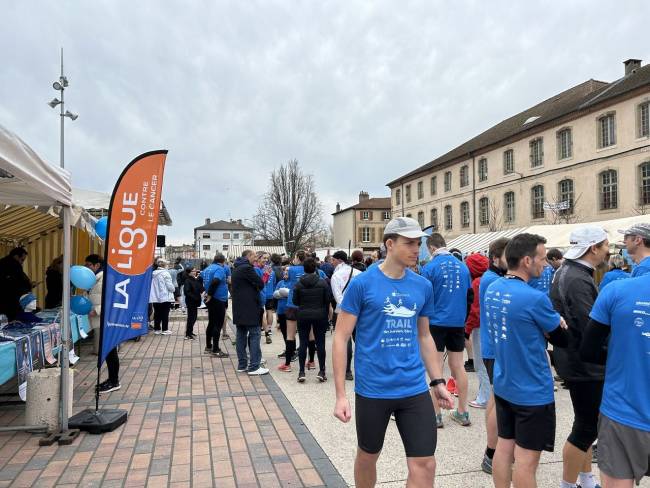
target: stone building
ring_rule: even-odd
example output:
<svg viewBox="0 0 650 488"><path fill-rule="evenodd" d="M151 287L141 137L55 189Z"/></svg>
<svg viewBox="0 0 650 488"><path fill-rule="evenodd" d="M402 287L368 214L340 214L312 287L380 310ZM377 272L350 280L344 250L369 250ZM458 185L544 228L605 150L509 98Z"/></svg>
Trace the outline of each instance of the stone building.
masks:
<svg viewBox="0 0 650 488"><path fill-rule="evenodd" d="M393 214L410 216L419 220L423 227L432 226L445 235L452 238L464 233L475 233L541 224L601 221L650 212L650 65L641 66L641 60L631 59L624 62L624 77L610 83L590 79L503 121L438 158L388 183Z"/></svg>
<svg viewBox="0 0 650 488"><path fill-rule="evenodd" d="M334 248L348 249L349 244L352 249L359 248L366 254L378 249L382 242L384 228L391 217L391 198L371 198L367 192L361 190L358 203L342 210L337 202L336 210L333 214L333 232Z"/></svg>

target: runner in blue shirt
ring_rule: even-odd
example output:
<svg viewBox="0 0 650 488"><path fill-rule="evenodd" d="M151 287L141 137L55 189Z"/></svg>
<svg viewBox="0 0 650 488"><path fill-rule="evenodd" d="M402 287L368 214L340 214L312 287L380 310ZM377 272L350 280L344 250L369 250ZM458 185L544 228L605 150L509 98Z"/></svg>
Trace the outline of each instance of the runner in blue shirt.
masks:
<svg viewBox="0 0 650 488"><path fill-rule="evenodd" d="M335 416L343 422L348 422L353 414L345 392L345 376L348 340L356 326L355 385L355 414L358 445L354 474L356 486L374 486L376 482L376 463L381 451L390 416L394 414L408 460L409 474L409 486L433 486L435 467L436 430L432 400L427 387L425 368L431 379L434 399L444 408L452 408L453 400L445 386L441 368L429 332L429 319L434 313L433 290L428 280L406 269L417 262L421 236L425 235L416 221L405 216L390 220L383 233L388 255L381 265L372 267L352 280L345 293L338 318L332 351L336 394Z"/></svg>
<svg viewBox="0 0 650 488"><path fill-rule="evenodd" d="M505 257L505 248L509 242L509 238L504 237L491 242L488 251L488 257L490 261L490 267L482 277L479 285L480 343L480 356L485 366L490 384L493 385L494 349L494 344L490 332L489 321L484 313L485 307L484 300L487 289L493 282L503 277L507 270L507 265ZM492 474L492 462L497 442L497 431L496 414L493 391L491 391L485 413L486 423L487 444L481 466L482 470L488 474ZM477 353L476 347L474 353L476 358Z"/></svg>
<svg viewBox="0 0 650 488"><path fill-rule="evenodd" d="M591 320L585 331L579 355L583 360L606 365L605 383L601 405L598 438L598 462L604 486L633 487L633 480L638 484L643 476L650 476L650 411L648 404L650 391L650 273L640 277L617 281L607 286L597 298L590 315Z"/></svg>
<svg viewBox="0 0 650 488"><path fill-rule="evenodd" d="M278 366L281 371L291 371L290 365L296 351L297 315L297 308L293 303L292 299L293 289L301 276L304 275L304 268L302 264L307 256L304 250L298 250L292 262L292 265L288 267L287 272L286 286L289 290L289 295L287 299L285 314L286 315L287 329L286 350L284 367Z"/></svg>
<svg viewBox="0 0 650 488"><path fill-rule="evenodd" d="M508 267L508 274L490 285L485 294L485 315L488 319L495 348L494 386L498 431L498 441L493 463L493 479L496 487L509 487L514 480L514 486L536 486L535 475L542 450L553 451L555 435L555 410L552 373L546 349L546 340L558 347L565 347L568 343L566 324L553 308L547 295L527 285L529 279L540 275L546 262L545 239L540 236L524 233L516 236L509 242L505 250ZM513 475L512 466L516 455L517 467Z"/></svg>
<svg viewBox="0 0 650 488"><path fill-rule="evenodd" d="M435 306L435 314L429 318L430 322L430 332L434 340L438 353L438 359L442 368L444 350L448 350L448 361L452 376L455 380L459 398L458 407L450 412L451 419L463 426L471 425L468 410L468 380L464 365L465 333L465 323L473 298L470 272L466 265L447 250L444 238L438 233L433 233L427 240L427 246L431 254L432 258L422 270L422 276L426 278L432 283ZM439 429L443 426L442 414L436 407L436 421Z"/></svg>
<svg viewBox="0 0 650 488"><path fill-rule="evenodd" d="M646 274L650 274L650 223L641 223L632 226L625 230L619 230L624 236L624 242L628 254L637 265L633 269L631 277L638 277Z"/></svg>
<svg viewBox="0 0 650 488"><path fill-rule="evenodd" d="M217 254L214 259L212 264L202 271L201 275L206 293L206 305L208 309L208 325L206 329L206 347L204 352L213 354L215 357L224 358L228 357L228 354L221 350L219 346L220 335L224 322L228 297L228 287L226 273L224 268L225 258L222 254Z"/></svg>

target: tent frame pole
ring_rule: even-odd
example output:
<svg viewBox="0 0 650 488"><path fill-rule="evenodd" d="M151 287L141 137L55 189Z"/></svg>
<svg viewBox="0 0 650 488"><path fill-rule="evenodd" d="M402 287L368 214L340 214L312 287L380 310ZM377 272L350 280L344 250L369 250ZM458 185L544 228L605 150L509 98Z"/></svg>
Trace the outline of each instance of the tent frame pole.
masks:
<svg viewBox="0 0 650 488"><path fill-rule="evenodd" d="M68 429L68 414L69 408L68 404L69 376L69 343L71 335L70 332L70 278L71 254L70 207L63 207L63 278L62 315L61 319L62 337L62 341L60 353L61 383L60 395L61 415L60 430L65 433Z"/></svg>

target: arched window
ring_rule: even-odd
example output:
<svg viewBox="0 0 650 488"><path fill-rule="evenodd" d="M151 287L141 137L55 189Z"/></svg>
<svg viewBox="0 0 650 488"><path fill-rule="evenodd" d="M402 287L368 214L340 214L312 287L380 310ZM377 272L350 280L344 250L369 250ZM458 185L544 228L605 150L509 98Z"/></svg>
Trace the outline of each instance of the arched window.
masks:
<svg viewBox="0 0 650 488"><path fill-rule="evenodd" d="M465 228L469 227L470 223L470 212L469 203L465 201L460 204L461 220L461 224L463 228Z"/></svg>
<svg viewBox="0 0 650 488"><path fill-rule="evenodd" d="M600 179L600 210L616 209L618 206L618 193L617 170L607 170L600 173L599 177Z"/></svg>
<svg viewBox="0 0 650 488"><path fill-rule="evenodd" d="M431 224L433 230L436 231L439 229L438 215L438 211L436 208L432 208L430 214L430 226Z"/></svg>
<svg viewBox="0 0 650 488"><path fill-rule="evenodd" d="M400 205L401 203L401 191L400 189L396 189L395 195L396 205Z"/></svg>
<svg viewBox="0 0 650 488"><path fill-rule="evenodd" d="M569 206L566 208L561 208L560 211L561 214L573 214L574 210L574 184L573 180L569 179L564 179L558 183L558 203L565 203Z"/></svg>
<svg viewBox="0 0 650 488"><path fill-rule="evenodd" d="M424 213L423 211L419 211L417 215L417 219L420 226L422 229L424 226Z"/></svg>
<svg viewBox="0 0 650 488"><path fill-rule="evenodd" d="M445 217L445 229L447 230L451 230L453 226L452 209L451 205L446 205L444 209Z"/></svg>
<svg viewBox="0 0 650 488"><path fill-rule="evenodd" d="M533 219L544 218L544 187L541 185L535 185L531 190L531 203L532 217Z"/></svg>
<svg viewBox="0 0 650 488"><path fill-rule="evenodd" d="M650 161L641 164L639 168L640 172L640 205L650 205Z"/></svg>
<svg viewBox="0 0 650 488"><path fill-rule="evenodd" d="M515 221L515 193L511 191L504 194L504 220L509 223Z"/></svg>
<svg viewBox="0 0 650 488"><path fill-rule="evenodd" d="M460 172L460 187L464 187L469 185L469 169L467 165L465 165L461 167Z"/></svg>
<svg viewBox="0 0 650 488"><path fill-rule="evenodd" d="M486 197L484 197L479 200L479 219L480 225L485 226L489 225L489 199Z"/></svg>

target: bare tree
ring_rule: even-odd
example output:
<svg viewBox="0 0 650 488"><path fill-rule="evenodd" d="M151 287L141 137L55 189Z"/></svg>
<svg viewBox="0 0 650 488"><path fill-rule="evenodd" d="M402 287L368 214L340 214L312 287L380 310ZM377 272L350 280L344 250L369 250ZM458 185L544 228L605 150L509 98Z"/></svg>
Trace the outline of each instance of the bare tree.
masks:
<svg viewBox="0 0 650 488"><path fill-rule="evenodd" d="M494 232L502 230L503 224L503 216L501 210L500 205L495 198L489 198L488 211L488 229L490 232Z"/></svg>
<svg viewBox="0 0 650 488"><path fill-rule="evenodd" d="M254 219L257 236L263 239L269 239L281 241L285 245L288 252L292 254L303 247L312 236L323 230L322 215L322 206L316 194L313 176L303 173L297 160L290 160L287 164L272 172L270 178L270 186L259 207Z"/></svg>

